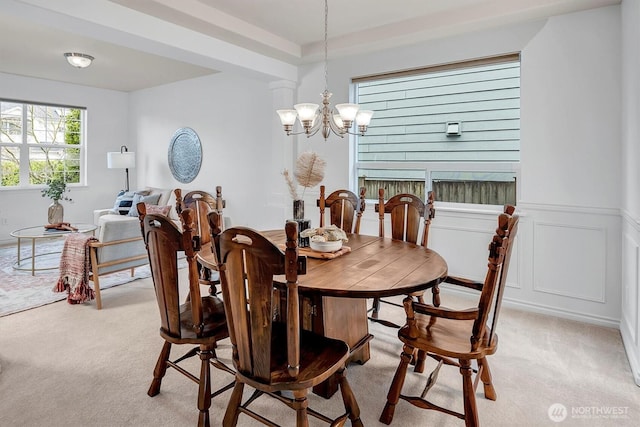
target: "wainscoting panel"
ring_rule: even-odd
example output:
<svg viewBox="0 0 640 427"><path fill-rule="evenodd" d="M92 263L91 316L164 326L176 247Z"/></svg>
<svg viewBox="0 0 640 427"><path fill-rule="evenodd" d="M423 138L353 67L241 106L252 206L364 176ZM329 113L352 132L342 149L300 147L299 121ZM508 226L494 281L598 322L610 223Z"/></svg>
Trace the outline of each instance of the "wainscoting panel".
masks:
<svg viewBox="0 0 640 427"><path fill-rule="evenodd" d="M620 327L622 298L621 219L619 209L547 205L519 202L516 210L520 216L520 223L511 262L504 302L505 306L616 328ZM450 274L482 281L486 273L488 243L495 230L499 207L492 210L436 205L436 216L431 225L429 245L447 260ZM361 229L363 233L377 234L377 219L373 207L367 206Z"/></svg>
<svg viewBox="0 0 640 427"><path fill-rule="evenodd" d="M622 279L623 298L621 306L622 312L621 316L620 331L630 365L636 384L640 385L640 339L639 335L640 325L640 229L640 218L635 218L623 210L622 215L622 264L621 268L623 272Z"/></svg>
<svg viewBox="0 0 640 427"><path fill-rule="evenodd" d="M622 267L623 275L622 288L623 286L622 296L622 322L627 328L634 345L638 345L638 282L640 265L639 264L639 246L636 240L632 236L625 234L623 240L623 263Z"/></svg>
<svg viewBox="0 0 640 427"><path fill-rule="evenodd" d="M534 221L534 264L533 287L535 291L582 299L601 303L605 303L605 294L604 290L606 262L606 231L602 228L577 227L569 224L556 224Z"/></svg>

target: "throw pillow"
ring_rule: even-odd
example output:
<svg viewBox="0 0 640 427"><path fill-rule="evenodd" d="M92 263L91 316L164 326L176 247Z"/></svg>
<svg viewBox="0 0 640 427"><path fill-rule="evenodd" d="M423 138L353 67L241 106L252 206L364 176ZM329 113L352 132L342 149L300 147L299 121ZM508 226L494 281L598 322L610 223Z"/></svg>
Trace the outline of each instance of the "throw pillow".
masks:
<svg viewBox="0 0 640 427"><path fill-rule="evenodd" d="M135 192L126 192L123 190L118 193L114 205L113 210L117 212L121 215L127 215L132 205L132 203Z"/></svg>
<svg viewBox="0 0 640 427"><path fill-rule="evenodd" d="M137 206L138 203L143 202L152 205L157 205L159 199L161 195L159 194L144 195L137 193L133 196L132 204L127 215L134 217L138 217Z"/></svg>
<svg viewBox="0 0 640 427"><path fill-rule="evenodd" d="M114 205L113 210L122 215L127 215L129 212L133 204L133 199L135 194L147 195L151 192L147 190L129 191L121 190L117 195Z"/></svg>
<svg viewBox="0 0 640 427"><path fill-rule="evenodd" d="M149 214L157 214L165 216L167 216L172 206L170 205L162 206L145 203L146 209L146 213Z"/></svg>

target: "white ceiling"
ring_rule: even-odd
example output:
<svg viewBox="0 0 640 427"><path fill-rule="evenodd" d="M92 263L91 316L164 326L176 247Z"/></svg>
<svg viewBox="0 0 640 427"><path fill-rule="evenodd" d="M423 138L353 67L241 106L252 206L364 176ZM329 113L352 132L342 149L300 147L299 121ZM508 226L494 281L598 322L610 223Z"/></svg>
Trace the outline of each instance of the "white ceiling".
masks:
<svg viewBox="0 0 640 427"><path fill-rule="evenodd" d="M324 1L318 0L0 0L0 72L54 80L114 90L132 91L217 72L237 69L254 72L266 79L295 78L295 66L307 62L321 60L324 54ZM334 57L396 46L571 12L620 3L618 0L329 0L329 56ZM62 55L70 50L87 53L97 58L89 68L81 70L68 65Z"/></svg>

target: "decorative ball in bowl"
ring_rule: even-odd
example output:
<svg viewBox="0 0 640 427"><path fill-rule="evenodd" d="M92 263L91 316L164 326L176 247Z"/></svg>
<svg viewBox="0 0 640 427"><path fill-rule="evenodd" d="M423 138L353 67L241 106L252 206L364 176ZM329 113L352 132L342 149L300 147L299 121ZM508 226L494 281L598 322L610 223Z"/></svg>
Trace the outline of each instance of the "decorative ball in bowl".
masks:
<svg viewBox="0 0 640 427"><path fill-rule="evenodd" d="M342 240L330 241L322 241L310 239L310 245L311 249L320 252L335 252L341 249L343 244Z"/></svg>

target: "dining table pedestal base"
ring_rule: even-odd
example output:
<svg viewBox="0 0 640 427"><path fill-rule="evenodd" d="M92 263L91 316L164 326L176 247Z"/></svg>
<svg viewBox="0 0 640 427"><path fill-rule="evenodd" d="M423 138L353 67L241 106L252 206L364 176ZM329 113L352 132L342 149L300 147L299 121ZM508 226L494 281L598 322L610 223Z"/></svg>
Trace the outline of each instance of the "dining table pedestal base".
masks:
<svg viewBox="0 0 640 427"><path fill-rule="evenodd" d="M325 336L341 340L347 343L352 351L347 363L355 362L362 365L370 359L370 348L369 341L373 338L368 329L368 324L366 299L330 297L313 294L315 295L302 295L303 312L302 327ZM334 376L313 388L314 393L327 398L331 397L338 389L338 378Z"/></svg>

